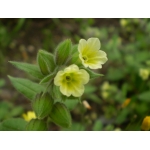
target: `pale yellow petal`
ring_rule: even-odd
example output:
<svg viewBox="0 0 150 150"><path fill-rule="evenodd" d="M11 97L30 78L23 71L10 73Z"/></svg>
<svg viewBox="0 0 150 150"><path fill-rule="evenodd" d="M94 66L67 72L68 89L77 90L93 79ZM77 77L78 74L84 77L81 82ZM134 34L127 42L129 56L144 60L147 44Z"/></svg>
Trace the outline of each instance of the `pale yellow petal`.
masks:
<svg viewBox="0 0 150 150"><path fill-rule="evenodd" d="M90 63L89 68L94 69L98 69L102 68L102 66L99 62L99 64L91 64Z"/></svg>
<svg viewBox="0 0 150 150"><path fill-rule="evenodd" d="M86 73L88 72L83 69L80 69L81 74L82 72L81 79L81 80L83 84L87 84L89 81L90 77L88 73Z"/></svg>
<svg viewBox="0 0 150 150"><path fill-rule="evenodd" d="M103 64L107 62L108 58L106 57L102 57L104 58L101 58L99 62L101 63L99 64Z"/></svg>
<svg viewBox="0 0 150 150"><path fill-rule="evenodd" d="M64 83L64 84L60 86L60 92L64 95L69 96L67 97L71 96L71 90L68 86L68 85Z"/></svg>
<svg viewBox="0 0 150 150"><path fill-rule="evenodd" d="M107 57L105 52L100 50L96 50L94 51L90 51L88 55L87 54L88 59L92 59L97 58Z"/></svg>
<svg viewBox="0 0 150 150"><path fill-rule="evenodd" d="M54 83L56 86L60 86L63 79L64 71L59 71L55 77L54 79Z"/></svg>
<svg viewBox="0 0 150 150"><path fill-rule="evenodd" d="M71 65L63 70L65 71L63 72L69 72L67 73L71 72L75 72L74 71L76 72L80 70L79 69L77 65L73 64L74 65Z"/></svg>
<svg viewBox="0 0 150 150"><path fill-rule="evenodd" d="M84 92L84 86L82 85L74 86L76 85L72 84L72 89L73 87L72 91L72 95L75 97L80 97Z"/></svg>
<svg viewBox="0 0 150 150"><path fill-rule="evenodd" d="M99 50L101 45L100 42L101 41L97 38L89 38L87 41L87 45L88 49L95 50Z"/></svg>
<svg viewBox="0 0 150 150"><path fill-rule="evenodd" d="M91 64L103 64L108 60L107 57L101 57L103 58L97 57L93 58L90 58L88 62L89 66Z"/></svg>
<svg viewBox="0 0 150 150"><path fill-rule="evenodd" d="M88 56L88 59L87 64L88 64L90 68L94 69L95 67L95 69L98 68L96 69L101 68L102 68L101 64L103 64L108 60L105 52L101 51L94 51L93 54L90 55L92 56Z"/></svg>
<svg viewBox="0 0 150 150"><path fill-rule="evenodd" d="M86 50L87 45L87 41L85 39L81 39L79 42L78 49L79 53L82 53L85 48Z"/></svg>
<svg viewBox="0 0 150 150"><path fill-rule="evenodd" d="M100 50L98 52L100 57L106 57L107 55L104 51Z"/></svg>

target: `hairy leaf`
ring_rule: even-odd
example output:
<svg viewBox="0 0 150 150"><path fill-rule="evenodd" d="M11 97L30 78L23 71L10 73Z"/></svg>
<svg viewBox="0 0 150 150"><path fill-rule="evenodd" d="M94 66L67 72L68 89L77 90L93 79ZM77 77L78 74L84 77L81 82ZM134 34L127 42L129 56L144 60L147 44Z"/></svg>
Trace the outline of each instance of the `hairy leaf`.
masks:
<svg viewBox="0 0 150 150"><path fill-rule="evenodd" d="M44 87L27 79L20 78L16 78L9 76L8 76L12 83L15 88L26 97L30 100L32 101L36 95L36 94L42 92L40 91L44 91Z"/></svg>
<svg viewBox="0 0 150 150"><path fill-rule="evenodd" d="M17 62L11 61L9 61L10 63L19 69L26 72L34 77L38 79L42 79L44 77L42 73L40 71L38 66L26 63Z"/></svg>
<svg viewBox="0 0 150 150"><path fill-rule="evenodd" d="M20 118L12 118L4 120L1 124L0 130L5 131L25 131L25 128L27 123L24 119Z"/></svg>

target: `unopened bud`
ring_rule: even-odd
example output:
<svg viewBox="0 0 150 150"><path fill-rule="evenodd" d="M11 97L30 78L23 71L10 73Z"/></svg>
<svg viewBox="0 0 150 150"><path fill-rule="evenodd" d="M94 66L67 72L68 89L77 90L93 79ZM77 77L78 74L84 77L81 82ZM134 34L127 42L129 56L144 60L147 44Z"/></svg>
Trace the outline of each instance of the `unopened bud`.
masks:
<svg viewBox="0 0 150 150"><path fill-rule="evenodd" d="M26 130L29 131L47 131L47 127L46 122L42 121L44 120L32 119L26 126Z"/></svg>
<svg viewBox="0 0 150 150"><path fill-rule="evenodd" d="M67 128L71 126L71 116L69 111L66 106L62 103L58 102L57 101L54 105L52 110L50 114L50 118L51 118L53 122L62 127Z"/></svg>
<svg viewBox="0 0 150 150"><path fill-rule="evenodd" d="M52 109L54 101L50 95L48 94L50 93L45 93L43 96L41 92L41 94L37 94L36 98L33 100L32 105L34 111L38 119L42 119L48 116L50 113Z"/></svg>
<svg viewBox="0 0 150 150"><path fill-rule="evenodd" d="M72 45L71 40L66 40L62 42L61 42L56 49L56 63L57 65L61 65L65 64L68 59L71 52L71 49Z"/></svg>
<svg viewBox="0 0 150 150"><path fill-rule="evenodd" d="M47 52L43 50L39 50L37 57L38 64L42 73L42 74L47 75L52 72L53 72L56 66L55 63L54 58L52 54Z"/></svg>

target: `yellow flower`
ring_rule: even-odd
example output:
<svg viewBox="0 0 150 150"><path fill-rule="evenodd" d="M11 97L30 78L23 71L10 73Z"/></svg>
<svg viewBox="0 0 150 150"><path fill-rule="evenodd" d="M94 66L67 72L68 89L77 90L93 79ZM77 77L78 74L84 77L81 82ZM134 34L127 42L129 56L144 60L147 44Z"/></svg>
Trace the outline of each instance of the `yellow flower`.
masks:
<svg viewBox="0 0 150 150"><path fill-rule="evenodd" d="M147 130L147 132L150 128L150 116L146 116L143 120L141 128L143 130Z"/></svg>
<svg viewBox="0 0 150 150"><path fill-rule="evenodd" d="M81 59L82 63L85 67L90 67L88 68L95 69L102 68L102 64L103 64L108 60L105 52L101 50L99 50L101 45L99 39L97 38L89 38L87 41L83 39L82 38L79 42L78 48L79 54L79 58Z"/></svg>
<svg viewBox="0 0 150 150"><path fill-rule="evenodd" d="M55 77L54 79L54 83L56 86L60 86L60 90L62 94L67 96L68 97L72 95L75 97L80 97L84 92L84 84L86 84L89 80L89 74L83 69L81 69L79 70L78 66L73 64L73 65L70 66L64 69L64 71L59 71Z"/></svg>
<svg viewBox="0 0 150 150"><path fill-rule="evenodd" d="M149 76L150 73L148 69L142 69L142 67L139 71L139 73L140 77L144 80L147 80Z"/></svg>
<svg viewBox="0 0 150 150"><path fill-rule="evenodd" d="M25 112L22 116L28 123L31 119L35 119L36 117L35 113L32 111L28 111L26 115Z"/></svg>

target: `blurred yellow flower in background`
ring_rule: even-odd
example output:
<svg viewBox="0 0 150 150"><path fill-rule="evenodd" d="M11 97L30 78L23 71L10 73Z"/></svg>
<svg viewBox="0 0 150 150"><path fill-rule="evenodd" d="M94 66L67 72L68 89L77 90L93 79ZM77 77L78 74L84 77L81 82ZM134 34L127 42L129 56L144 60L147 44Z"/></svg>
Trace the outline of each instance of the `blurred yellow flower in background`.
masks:
<svg viewBox="0 0 150 150"><path fill-rule="evenodd" d="M128 24L128 23L127 19L120 19L120 25L124 27Z"/></svg>
<svg viewBox="0 0 150 150"><path fill-rule="evenodd" d="M142 130L148 131L150 128L150 116L146 116L143 120L141 127Z"/></svg>
<svg viewBox="0 0 150 150"><path fill-rule="evenodd" d="M124 108L129 105L129 103L132 101L130 100L132 99L128 98L123 102L122 107L123 108Z"/></svg>
<svg viewBox="0 0 150 150"><path fill-rule="evenodd" d="M101 92L103 98L105 99L109 97L111 88L111 84L110 86L109 82L105 81L102 85L101 90L102 90L102 94Z"/></svg>
<svg viewBox="0 0 150 150"><path fill-rule="evenodd" d="M81 59L82 63L85 67L90 67L88 68L95 69L102 68L102 64L103 64L108 60L107 57L106 53L104 51L100 50L99 50L101 45L99 39L97 38L90 38L86 41L85 39L81 39L79 42L78 48L79 54L79 58Z"/></svg>
<svg viewBox="0 0 150 150"><path fill-rule="evenodd" d="M106 99L114 95L117 91L117 87L112 84L111 84L107 81L106 81L102 84L101 89L101 93L103 98Z"/></svg>
<svg viewBox="0 0 150 150"><path fill-rule="evenodd" d="M110 90L111 88L111 84L110 86L109 82L105 81L102 85L101 89L105 91L106 90Z"/></svg>
<svg viewBox="0 0 150 150"><path fill-rule="evenodd" d="M60 86L60 91L62 94L67 96L68 97L72 95L75 97L80 97L84 92L84 84L88 83L89 79L89 74L83 69L79 69L77 65L74 64L64 69L64 71L59 71L57 74L54 79L54 83L56 86Z"/></svg>
<svg viewBox="0 0 150 150"><path fill-rule="evenodd" d="M150 73L148 69L143 69L142 67L139 71L139 73L140 77L144 80L147 80L149 76Z"/></svg>
<svg viewBox="0 0 150 150"><path fill-rule="evenodd" d="M26 115L25 112L22 116L28 123L31 119L35 119L36 117L35 113L32 111L28 111Z"/></svg>

